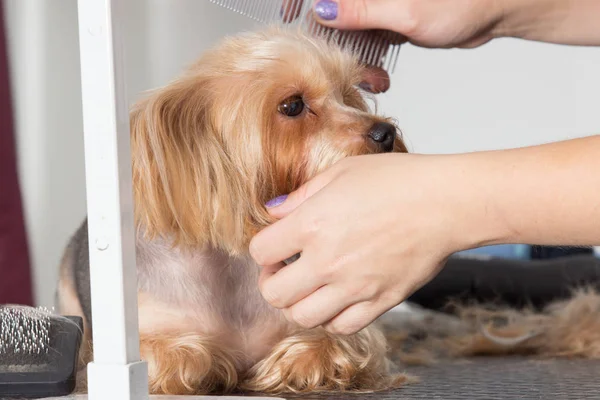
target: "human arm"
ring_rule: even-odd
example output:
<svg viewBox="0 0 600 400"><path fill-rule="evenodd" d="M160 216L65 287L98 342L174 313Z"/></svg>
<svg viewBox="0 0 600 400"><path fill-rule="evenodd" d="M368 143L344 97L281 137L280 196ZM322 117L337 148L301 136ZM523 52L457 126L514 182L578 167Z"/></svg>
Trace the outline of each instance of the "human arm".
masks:
<svg viewBox="0 0 600 400"><path fill-rule="evenodd" d="M495 0L503 3L501 7L503 16L501 22L497 24L492 33L494 37L513 37L544 42L572 45L600 46L600 2L596 0Z"/></svg>
<svg viewBox="0 0 600 400"><path fill-rule="evenodd" d="M508 243L530 243L552 245L600 245L600 135L585 138L517 149L452 155L393 154L355 157L343 160L290 195L283 204L269 210L279 220L259 233L251 242L250 251L257 262L264 266L260 281L260 288L266 300L283 311L289 319L307 328L322 325L331 332L349 334L360 330L386 311L403 301L435 276L449 256L455 252L484 245ZM280 261L300 252L302 257L284 268Z"/></svg>

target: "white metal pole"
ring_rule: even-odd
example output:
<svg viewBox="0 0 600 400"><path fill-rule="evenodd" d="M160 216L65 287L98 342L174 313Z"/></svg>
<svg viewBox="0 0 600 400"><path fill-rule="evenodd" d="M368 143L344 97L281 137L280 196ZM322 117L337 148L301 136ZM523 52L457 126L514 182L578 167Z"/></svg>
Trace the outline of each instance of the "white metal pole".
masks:
<svg viewBox="0 0 600 400"><path fill-rule="evenodd" d="M148 398L148 379L146 363L140 361L137 304L137 289L130 144L128 104L126 98L122 33L125 0L78 0L80 50L88 217L89 231L91 292L93 321L94 361L88 365L88 397L93 400L139 400Z"/></svg>

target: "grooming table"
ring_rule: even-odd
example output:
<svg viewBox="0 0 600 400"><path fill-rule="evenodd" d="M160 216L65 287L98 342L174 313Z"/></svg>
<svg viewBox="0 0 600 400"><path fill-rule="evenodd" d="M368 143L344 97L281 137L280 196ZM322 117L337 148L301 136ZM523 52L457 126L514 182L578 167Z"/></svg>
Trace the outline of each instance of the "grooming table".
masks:
<svg viewBox="0 0 600 400"><path fill-rule="evenodd" d="M600 399L600 361L578 360L545 360L517 357L494 357L492 358L477 358L425 367L412 367L405 370L409 374L416 376L420 381L391 392L361 395L310 396L301 398L313 400L368 400L372 399L383 400L418 400L425 399L462 400L505 400L520 399L567 400Z"/></svg>

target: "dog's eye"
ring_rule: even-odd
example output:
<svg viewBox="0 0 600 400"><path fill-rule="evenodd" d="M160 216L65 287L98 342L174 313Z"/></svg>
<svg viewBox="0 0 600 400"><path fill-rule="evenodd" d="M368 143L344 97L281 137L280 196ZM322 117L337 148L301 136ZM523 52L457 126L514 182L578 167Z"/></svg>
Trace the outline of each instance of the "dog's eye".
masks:
<svg viewBox="0 0 600 400"><path fill-rule="evenodd" d="M299 115L304 111L305 106L304 102L301 96L295 95L285 100L279 105L278 110L281 113L289 117L294 117Z"/></svg>

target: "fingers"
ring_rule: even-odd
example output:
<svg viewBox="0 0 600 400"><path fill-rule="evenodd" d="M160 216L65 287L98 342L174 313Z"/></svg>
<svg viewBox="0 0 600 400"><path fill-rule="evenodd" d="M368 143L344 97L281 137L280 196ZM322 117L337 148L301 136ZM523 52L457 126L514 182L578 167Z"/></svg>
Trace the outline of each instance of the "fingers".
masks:
<svg viewBox="0 0 600 400"><path fill-rule="evenodd" d="M261 271L259 278L259 287L262 288L263 284L263 282L267 280L272 276L278 272L280 270L286 266L285 263L281 262L276 264L264 266L262 270Z"/></svg>
<svg viewBox="0 0 600 400"><path fill-rule="evenodd" d="M346 335L355 334L372 323L380 316L395 306L381 302L363 301L352 305L345 309L338 315L323 325L324 329L333 334Z"/></svg>
<svg viewBox="0 0 600 400"><path fill-rule="evenodd" d="M312 193L321 188L318 186L313 187L309 182L296 191L288 195L281 196L272 200L267 203L267 207L272 215L279 219L279 220L262 230L251 239L249 246L250 255L258 265L265 266L277 264L297 254L302 252L304 243L302 236L301 226L298 221L300 217L296 215L288 215L293 211L302 203L311 196Z"/></svg>
<svg viewBox="0 0 600 400"><path fill-rule="evenodd" d="M276 292L271 290L271 286L269 284L266 288L264 283L268 283L272 276L276 274L281 270L286 267L285 263L281 262L276 264L268 265L263 267L260 273L258 285L262 295L268 303L277 308L277 306L271 302L278 303Z"/></svg>
<svg viewBox="0 0 600 400"><path fill-rule="evenodd" d="M302 252L303 248L306 229L307 223L301 223L303 216L292 213L298 207L328 184L333 179L338 169L334 166L316 176L303 185L297 190L287 195L281 196L268 202L269 213L280 220L262 230L252 238L249 248L250 254L257 264L264 266L278 263Z"/></svg>
<svg viewBox="0 0 600 400"><path fill-rule="evenodd" d="M307 263L304 259L300 258L299 260L285 267L281 267L281 262L277 265L263 268L259 280L259 287L262 294L266 301L274 307L280 309L289 307L310 295L324 285L323 276L319 274L309 270Z"/></svg>
<svg viewBox="0 0 600 400"><path fill-rule="evenodd" d="M316 0L313 9L319 22L325 25L342 29L387 29L397 31L401 28L402 16L402 12L406 13L406 4L410 0Z"/></svg>
<svg viewBox="0 0 600 400"><path fill-rule="evenodd" d="M249 247L249 251L251 256L257 264L264 267L277 264L297 254L302 252L303 238L295 215L292 215L287 218L282 219L267 227L254 236L250 242Z"/></svg>
<svg viewBox="0 0 600 400"><path fill-rule="evenodd" d="M270 214L276 218L280 219L288 215L309 198L319 191L330 182L334 175L334 171L330 168L308 181L295 191L289 194L270 201L267 205Z"/></svg>
<svg viewBox="0 0 600 400"><path fill-rule="evenodd" d="M290 321L306 329L311 329L321 325L329 321L352 304L361 300L348 295L347 290L340 285L331 284L322 287L290 307L283 310L285 317Z"/></svg>

